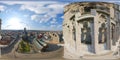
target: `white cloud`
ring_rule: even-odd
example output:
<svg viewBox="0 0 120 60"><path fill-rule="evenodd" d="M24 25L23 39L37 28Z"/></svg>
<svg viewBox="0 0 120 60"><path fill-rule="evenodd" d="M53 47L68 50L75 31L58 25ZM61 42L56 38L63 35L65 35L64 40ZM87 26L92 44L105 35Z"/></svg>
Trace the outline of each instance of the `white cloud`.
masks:
<svg viewBox="0 0 120 60"><path fill-rule="evenodd" d="M11 1L13 2L9 1L0 1L0 3L2 3L10 5L20 4L21 6L20 5L20 10L28 10L34 13L35 14L31 15L31 20L36 21L42 23L49 23L53 24L48 27L52 29L53 28L58 28L58 26L61 26L57 24L57 22L56 18L60 18L62 17L57 17L58 14L62 14L64 9L64 6L69 3L60 2L52 1ZM25 17L28 15L23 15ZM57 25L52 25L55 24ZM49 21L51 22L48 22Z"/></svg>
<svg viewBox="0 0 120 60"><path fill-rule="evenodd" d="M62 28L62 25L58 25L57 28Z"/></svg>
<svg viewBox="0 0 120 60"><path fill-rule="evenodd" d="M63 13L63 8L65 4L61 3L58 3L58 2L54 4L49 3L51 4L48 4L48 6L44 6L47 4L43 5L45 4L41 5L32 5L30 6L29 4L29 8L27 5L27 7L23 6L21 8L22 10L27 9L36 13L36 15L32 15L31 18L33 20L41 22L39 23L44 23L49 21L51 19L55 19L58 13L59 14ZM49 23L56 23L56 21L54 20L51 22ZM45 15L40 15L43 14ZM24 7L24 8L23 9L23 7Z"/></svg>
<svg viewBox="0 0 120 60"><path fill-rule="evenodd" d="M50 25L51 28L55 28L57 26L55 25Z"/></svg>
<svg viewBox="0 0 120 60"><path fill-rule="evenodd" d="M57 17L57 14L59 14L63 13L63 10L64 6L68 3L54 2L49 2L45 3L47 2L43 2L40 4L41 3L37 4L37 3L30 4L26 3L28 4L24 4L19 8L22 10L28 10L34 12L35 14L31 16L31 19L37 21L41 22L39 23L44 23L50 21L48 20L53 19Z"/></svg>
<svg viewBox="0 0 120 60"><path fill-rule="evenodd" d="M51 3L57 3L54 1L0 1L0 3L3 3L9 5L22 4L27 4L25 5L31 4L35 4L37 5L40 4L38 5L42 4L40 5Z"/></svg>
<svg viewBox="0 0 120 60"><path fill-rule="evenodd" d="M61 16L62 19L64 19L64 16Z"/></svg>
<svg viewBox="0 0 120 60"><path fill-rule="evenodd" d="M29 17L29 15L22 15L25 17Z"/></svg>
<svg viewBox="0 0 120 60"><path fill-rule="evenodd" d="M54 1L0 1L0 3L9 4L7 5L21 4L22 5L20 9L23 10L27 9L28 10L32 11L38 14L45 13L47 13L51 11L51 9L57 13L59 12L63 12L60 10L63 10L63 6L67 4L65 3ZM49 5L47 6L44 5Z"/></svg>
<svg viewBox="0 0 120 60"><path fill-rule="evenodd" d="M49 8L53 9L54 13L58 14L59 13L63 13L63 9L66 4L60 3L55 3L57 4L52 4L47 7L48 8Z"/></svg>
<svg viewBox="0 0 120 60"><path fill-rule="evenodd" d="M32 20L39 21L41 23L45 23L49 21L51 17L47 15L32 15L31 18Z"/></svg>
<svg viewBox="0 0 120 60"><path fill-rule="evenodd" d="M31 19L40 22L40 23L50 23L49 29L51 29L51 30L59 30L60 29L61 30L62 29L62 25L59 25L56 19L56 18L59 18L57 17L57 14L62 14L63 13L64 7L67 4L56 2L57 3L51 4L51 3L47 4L47 6L45 6L46 4L43 4L43 5L33 5L33 6L31 6L29 5L29 7L28 6L25 7L24 5L24 8L23 7L21 7L23 11L24 9L30 10L31 11L37 13L31 16ZM45 8L47 10L41 9L41 8ZM49 20L50 22L48 22ZM48 29L48 26L47 26ZM33 6L35 6L33 7ZM61 18L61 17L60 17ZM52 20L51 19L52 19ZM51 20L51 21L50 20Z"/></svg>
<svg viewBox="0 0 120 60"><path fill-rule="evenodd" d="M52 18L54 19L49 22L52 24L56 24L57 22L55 18Z"/></svg>
<svg viewBox="0 0 120 60"><path fill-rule="evenodd" d="M37 15L32 15L31 18L33 20L37 20L35 19L39 16Z"/></svg>
<svg viewBox="0 0 120 60"><path fill-rule="evenodd" d="M22 5L20 9L22 10L26 10L24 9L29 10L35 12L37 14L48 13L49 11L49 9L45 7L44 7L41 5L31 4L27 4L29 5Z"/></svg>
<svg viewBox="0 0 120 60"><path fill-rule="evenodd" d="M52 24L51 26L50 24L50 29L53 30L61 30L62 29L62 25L61 24L57 25L56 24Z"/></svg>
<svg viewBox="0 0 120 60"><path fill-rule="evenodd" d="M4 11L6 7L2 5L0 5L0 11Z"/></svg>

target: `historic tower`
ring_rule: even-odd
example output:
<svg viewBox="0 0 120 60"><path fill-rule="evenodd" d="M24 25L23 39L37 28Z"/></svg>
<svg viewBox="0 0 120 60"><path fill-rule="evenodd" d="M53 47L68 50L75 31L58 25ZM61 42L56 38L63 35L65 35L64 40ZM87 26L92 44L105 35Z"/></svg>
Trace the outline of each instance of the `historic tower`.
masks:
<svg viewBox="0 0 120 60"><path fill-rule="evenodd" d="M116 4L104 2L79 2L75 3L72 3L66 6L65 5L64 13L63 30L63 38L65 43L64 48L64 56L65 58L69 58L76 59L81 57L82 56L93 55L97 55L106 54L110 52L114 51L115 48L119 39L120 35L120 6Z"/></svg>

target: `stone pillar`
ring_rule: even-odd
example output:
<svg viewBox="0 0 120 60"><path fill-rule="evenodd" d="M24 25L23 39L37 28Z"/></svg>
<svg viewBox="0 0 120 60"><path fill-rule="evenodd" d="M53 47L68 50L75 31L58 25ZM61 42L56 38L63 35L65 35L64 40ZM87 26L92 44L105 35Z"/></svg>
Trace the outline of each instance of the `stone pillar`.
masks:
<svg viewBox="0 0 120 60"><path fill-rule="evenodd" d="M117 35L118 31L117 30L117 25L116 23L115 30L115 35L114 33L115 37L114 35L115 44L116 46L117 39Z"/></svg>
<svg viewBox="0 0 120 60"><path fill-rule="evenodd" d="M0 59L2 55L1 51L2 53L2 48L0 46Z"/></svg>
<svg viewBox="0 0 120 60"><path fill-rule="evenodd" d="M82 51L81 46L81 24L77 22L76 23L76 33L77 31L76 36L76 41L77 47L77 51L80 55L81 56L82 55L81 51L82 53L81 49Z"/></svg>
<svg viewBox="0 0 120 60"><path fill-rule="evenodd" d="M107 50L111 50L111 26L110 17L107 17L107 39L106 43L107 47L106 46Z"/></svg>
<svg viewBox="0 0 120 60"><path fill-rule="evenodd" d="M80 53L79 57L80 56L82 55L81 50L82 50L81 47L81 25L77 20L78 17L82 15L80 13L76 13L75 18L75 22L76 28L75 26L76 30L76 46L77 50L76 50L79 55Z"/></svg>
<svg viewBox="0 0 120 60"><path fill-rule="evenodd" d="M94 22L93 21L93 26L91 27L94 27L90 29L94 29L90 32L92 32L91 36L92 34L92 43L93 51L96 55L98 52L98 18L99 20L98 15L95 9L91 9L91 14L95 16L93 20Z"/></svg>
<svg viewBox="0 0 120 60"><path fill-rule="evenodd" d="M119 32L119 39L120 37L120 27L117 28L119 28L118 34ZM119 22L119 26L120 26L120 20Z"/></svg>
<svg viewBox="0 0 120 60"><path fill-rule="evenodd" d="M115 30L114 35L114 39L115 41L114 42L117 42L117 32L118 34L117 27L117 23L115 26L114 32ZM116 44L117 43L115 43L115 44Z"/></svg>
<svg viewBox="0 0 120 60"><path fill-rule="evenodd" d="M119 27L117 23L116 28L116 32L117 32L115 37L117 42L119 38Z"/></svg>
<svg viewBox="0 0 120 60"><path fill-rule="evenodd" d="M119 41L118 52L118 56L120 56L120 43Z"/></svg>
<svg viewBox="0 0 120 60"><path fill-rule="evenodd" d="M75 52L75 41L73 37L74 37L73 32L73 28L72 21L70 21L70 37L69 37L71 41L71 46L74 50Z"/></svg>

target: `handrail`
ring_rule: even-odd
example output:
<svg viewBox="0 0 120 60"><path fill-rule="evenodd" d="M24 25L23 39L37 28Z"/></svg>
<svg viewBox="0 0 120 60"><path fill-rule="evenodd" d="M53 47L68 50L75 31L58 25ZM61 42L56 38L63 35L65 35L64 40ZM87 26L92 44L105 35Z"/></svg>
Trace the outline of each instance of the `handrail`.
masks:
<svg viewBox="0 0 120 60"><path fill-rule="evenodd" d="M14 39L7 45L0 45L0 47L4 48L9 46L13 43L15 43L13 42L17 39L16 38Z"/></svg>

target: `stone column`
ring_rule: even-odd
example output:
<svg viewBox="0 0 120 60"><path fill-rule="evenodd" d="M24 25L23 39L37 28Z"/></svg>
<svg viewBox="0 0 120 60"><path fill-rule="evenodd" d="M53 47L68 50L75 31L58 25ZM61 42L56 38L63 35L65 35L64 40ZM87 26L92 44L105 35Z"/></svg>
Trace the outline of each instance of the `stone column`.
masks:
<svg viewBox="0 0 120 60"><path fill-rule="evenodd" d="M118 56L120 56L120 43L119 41L118 52Z"/></svg>
<svg viewBox="0 0 120 60"><path fill-rule="evenodd" d="M119 29L117 28L119 28L117 24L116 25L116 36L115 37L116 41L118 41L119 33Z"/></svg>
<svg viewBox="0 0 120 60"><path fill-rule="evenodd" d="M118 34L117 29L117 25L116 23L115 30L115 35L114 33L115 37L114 35L115 44L116 46L117 38L117 32Z"/></svg>
<svg viewBox="0 0 120 60"><path fill-rule="evenodd" d="M78 54L83 54L81 52L82 49L81 48L81 25L77 20L79 17L80 16L82 15L80 13L76 13L75 18L75 22L76 28L75 26L76 30L76 46L77 50L76 50ZM79 56L80 56L81 55L79 55Z"/></svg>
<svg viewBox="0 0 120 60"><path fill-rule="evenodd" d="M118 30L119 36L120 39L120 26L119 28L119 32ZM120 20L119 22L119 27L120 25Z"/></svg>
<svg viewBox="0 0 120 60"><path fill-rule="evenodd" d="M76 32L77 32L76 35L76 40L77 48L77 52L80 54L82 54L81 51L82 53L81 49L82 51L81 46L81 24L77 22L76 23L76 29L77 27Z"/></svg>
<svg viewBox="0 0 120 60"><path fill-rule="evenodd" d="M111 29L110 25L111 27L110 17L108 15L107 20L107 39L106 43L107 47L106 46L107 50L111 50Z"/></svg>
<svg viewBox="0 0 120 60"><path fill-rule="evenodd" d="M116 29L117 31L117 35L116 33L117 37L118 38L116 38L118 42L120 35L120 24L118 24Z"/></svg>
<svg viewBox="0 0 120 60"><path fill-rule="evenodd" d="M116 44L117 38L116 40L117 29L116 31L117 26L115 26L115 30L114 37L114 42L116 46Z"/></svg>
<svg viewBox="0 0 120 60"><path fill-rule="evenodd" d="M73 33L72 29L73 29L72 21L69 21L70 26L69 24L70 28L69 27L70 31L68 34L70 35L66 38L69 38L70 44L69 42L70 46L69 48L72 48L73 51L76 52L75 49L75 40L73 38Z"/></svg>
<svg viewBox="0 0 120 60"><path fill-rule="evenodd" d="M72 21L70 21L70 25L71 23L70 28L71 26L70 32L71 38L70 36L71 40L71 45L75 51L75 42L73 32L73 28Z"/></svg>
<svg viewBox="0 0 120 60"><path fill-rule="evenodd" d="M92 43L93 51L96 55L98 52L98 18L99 20L98 15L95 9L91 9L91 14L95 16L94 17L93 22L94 20L93 25L92 27L94 28L90 28L94 30L91 30L92 35L91 33L92 37Z"/></svg>
<svg viewBox="0 0 120 60"><path fill-rule="evenodd" d="M2 49L0 46L0 59L2 55L2 53L1 55Z"/></svg>

